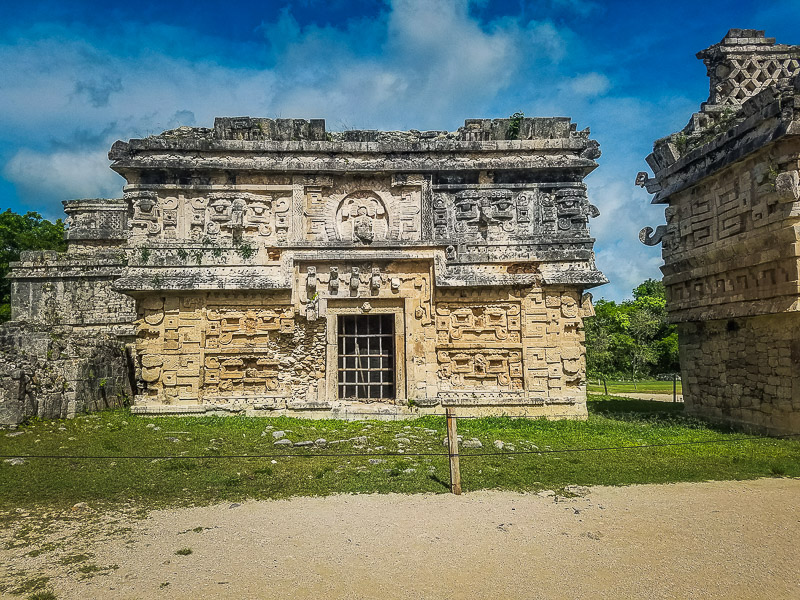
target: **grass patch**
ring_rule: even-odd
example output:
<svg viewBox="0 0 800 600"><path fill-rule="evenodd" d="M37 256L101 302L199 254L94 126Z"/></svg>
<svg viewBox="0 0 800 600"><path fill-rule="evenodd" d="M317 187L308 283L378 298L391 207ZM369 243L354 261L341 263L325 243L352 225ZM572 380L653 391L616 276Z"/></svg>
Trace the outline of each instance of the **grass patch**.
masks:
<svg viewBox="0 0 800 600"><path fill-rule="evenodd" d="M27 600L57 600L56 596L53 592L48 590L40 591L27 596Z"/></svg>
<svg viewBox="0 0 800 600"><path fill-rule="evenodd" d="M185 547L187 548L182 548L175 551L175 555L183 556L187 556L192 554L192 552L193 552L191 548Z"/></svg>
<svg viewBox="0 0 800 600"><path fill-rule="evenodd" d="M92 578L96 575L108 575L112 571L118 569L120 565L114 564L103 567L95 564L86 564L80 566L77 570L84 575L79 579L88 579Z"/></svg>
<svg viewBox="0 0 800 600"><path fill-rule="evenodd" d="M79 572L86 574L96 573L105 570L99 566L95 564L86 564L88 565L83 565L78 568Z"/></svg>
<svg viewBox="0 0 800 600"><path fill-rule="evenodd" d="M153 507L340 493L447 492L449 485L448 457L444 455L445 420L439 416L392 422L208 416L191 418L169 417L146 418L117 410L61 421L34 421L18 430L25 434L10 438L0 435L0 454L102 455L109 459L28 459L22 466L0 462L0 510L13 511L20 506L68 509L77 502L86 502L92 508L124 505L141 507L143 517ZM736 441L745 436L684 416L682 404L591 396L588 421L555 421L502 418L464 419L457 424L464 439L478 438L483 449L462 449L462 485L466 491L490 488L517 490L561 489L568 485L619 485L800 475L800 440L761 438ZM275 446L272 432L282 430L293 443L326 439L327 445L292 447ZM571 453L551 451L649 445L656 447L621 450L594 450ZM33 532L17 531L10 545L29 545ZM671 445L712 439L726 442L697 445ZM371 453L394 453L405 452L395 456L359 456ZM496 440L504 442L503 451L493 447ZM356 456L320 456L329 452ZM126 455L152 457L127 460ZM299 457L279 456L287 453L304 455ZM442 455L417 457L415 453ZM238 454L240 458L218 458Z"/></svg>
<svg viewBox="0 0 800 600"><path fill-rule="evenodd" d="M622 393L629 393L672 394L673 390L673 384L672 380L665 381L659 380L643 380L634 382L628 381L607 380L606 383L610 395ZM603 382L595 379L591 379L587 381L587 389L590 394L604 394ZM680 380L677 383L677 394L682 395L682 384Z"/></svg>
<svg viewBox="0 0 800 600"><path fill-rule="evenodd" d="M74 554L65 556L60 559L60 563L63 565L70 565L75 564L89 560L92 556L85 554Z"/></svg>
<svg viewBox="0 0 800 600"><path fill-rule="evenodd" d="M38 577L29 577L21 580L14 588L10 590L11 594L19 595L27 593L44 591L42 590L48 583L50 578L45 576L40 576Z"/></svg>

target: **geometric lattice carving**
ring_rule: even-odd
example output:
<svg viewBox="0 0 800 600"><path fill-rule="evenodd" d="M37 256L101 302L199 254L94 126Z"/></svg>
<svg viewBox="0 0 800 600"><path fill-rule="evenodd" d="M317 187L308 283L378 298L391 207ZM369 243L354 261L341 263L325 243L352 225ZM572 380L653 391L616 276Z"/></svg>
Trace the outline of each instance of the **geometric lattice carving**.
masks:
<svg viewBox="0 0 800 600"><path fill-rule="evenodd" d="M764 88L782 79L786 79L796 73L800 64L797 59L788 57L777 58L763 58L755 56L737 58L731 58L727 65L718 65L717 73L723 73L728 69L728 75L716 85L712 103L720 105L739 106L748 98L752 97Z"/></svg>
<svg viewBox="0 0 800 600"><path fill-rule="evenodd" d="M765 38L763 30L741 29L731 29L722 40L697 54L705 63L710 81L710 93L707 105L726 106L737 108L746 100L755 95L765 88L792 77L798 70L800 55L795 47L775 44L775 38Z"/></svg>

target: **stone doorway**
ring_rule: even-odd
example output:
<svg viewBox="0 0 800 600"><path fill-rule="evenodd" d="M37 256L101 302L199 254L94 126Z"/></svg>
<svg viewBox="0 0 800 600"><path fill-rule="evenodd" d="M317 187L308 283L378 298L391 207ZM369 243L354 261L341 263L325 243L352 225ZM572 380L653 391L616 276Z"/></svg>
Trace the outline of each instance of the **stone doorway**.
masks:
<svg viewBox="0 0 800 600"><path fill-rule="evenodd" d="M394 314L374 314L370 315L338 315L338 397L342 399L365 400L393 400L396 394L395 385L395 357Z"/></svg>

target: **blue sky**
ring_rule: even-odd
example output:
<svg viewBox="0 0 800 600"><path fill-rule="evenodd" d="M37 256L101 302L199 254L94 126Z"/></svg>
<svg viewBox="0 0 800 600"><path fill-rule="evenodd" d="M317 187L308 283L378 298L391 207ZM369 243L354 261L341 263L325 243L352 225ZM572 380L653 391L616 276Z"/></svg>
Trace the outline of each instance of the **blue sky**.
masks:
<svg viewBox="0 0 800 600"><path fill-rule="evenodd" d="M61 200L82 197L116 197L124 181L108 168L107 152L114 140L145 136L181 125L211 126L215 115L326 118L329 130L348 128L407 129L457 129L467 117L506 117L519 110L530 116L568 116L601 143L600 167L587 180L592 201L602 213L592 224L599 264L612 283L594 290L595 296L619 300L629 296L631 288L647 277L659 277L660 249L639 244L638 229L663 223L663 207L649 205L650 196L632 184L655 140L681 128L708 95L708 79L696 52L716 42L732 27L763 29L780 43L799 43L800 0L764 2L707 1L638 2L578 0L507 1L475 0L299 0L288 2L139 1L135 3L44 1L6 5L0 25L0 209L35 210L52 219L61 216Z"/></svg>

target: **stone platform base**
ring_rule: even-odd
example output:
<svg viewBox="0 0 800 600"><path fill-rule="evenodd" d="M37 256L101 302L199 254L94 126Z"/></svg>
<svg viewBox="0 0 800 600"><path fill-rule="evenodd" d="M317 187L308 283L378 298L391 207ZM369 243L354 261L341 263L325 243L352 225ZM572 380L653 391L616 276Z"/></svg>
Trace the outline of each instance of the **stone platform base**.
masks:
<svg viewBox="0 0 800 600"><path fill-rule="evenodd" d="M211 403L201 404L146 404L138 402L131 407L132 414L157 416L168 415L196 416L215 415L242 415L258 417L274 417L285 416L316 419L365 420L402 420L434 415L444 416L447 407L440 404L428 406L413 406L384 403L368 403L339 401L327 403L294 403L290 401L277 402L270 400L265 403L253 402L246 403L234 402L226 404ZM584 420L588 417L585 402L561 402L545 402L536 405L490 406L451 405L459 417L488 417L492 416L523 417L540 417L554 420L559 419Z"/></svg>

